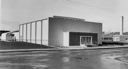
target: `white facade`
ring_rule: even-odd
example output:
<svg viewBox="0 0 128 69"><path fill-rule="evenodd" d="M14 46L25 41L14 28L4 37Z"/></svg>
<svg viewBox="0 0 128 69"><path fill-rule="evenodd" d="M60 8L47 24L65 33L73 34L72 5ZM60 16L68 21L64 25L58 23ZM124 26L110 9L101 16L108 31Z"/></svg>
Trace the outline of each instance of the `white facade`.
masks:
<svg viewBox="0 0 128 69"><path fill-rule="evenodd" d="M15 37L16 41L19 41L19 32L14 32L11 34L14 34L14 39Z"/></svg>
<svg viewBox="0 0 128 69"><path fill-rule="evenodd" d="M120 36L115 36L114 38L113 36L113 41L120 41Z"/></svg>
<svg viewBox="0 0 128 69"><path fill-rule="evenodd" d="M87 38L89 37L85 38L84 37L81 39L85 40L83 42L89 39L90 43L91 41L92 38L92 41L92 46L93 44L95 45L102 44L102 37L101 39L102 33L102 24L100 23L86 21L82 19L76 18L65 17L57 16L53 16L55 17L50 17L49 20L49 45L58 46L80 46L81 44L80 40L80 36L89 36L93 37L91 38ZM84 44L85 46L85 43Z"/></svg>
<svg viewBox="0 0 128 69"><path fill-rule="evenodd" d="M113 41L114 41L127 42L128 44L128 35L114 35L113 37Z"/></svg>
<svg viewBox="0 0 128 69"><path fill-rule="evenodd" d="M13 32L15 31L11 32L2 33L1 38L2 41L9 41L14 40L19 41L19 32ZM13 34L15 35L11 38L12 37L8 34Z"/></svg>
<svg viewBox="0 0 128 69"><path fill-rule="evenodd" d="M2 41L6 41L6 39L7 31L6 33L2 33L1 38Z"/></svg>
<svg viewBox="0 0 128 69"><path fill-rule="evenodd" d="M42 20L34 21L29 23L21 24L19 27L19 31L20 29L19 35L20 41L26 42L39 44L48 45L48 19L43 19Z"/></svg>
<svg viewBox="0 0 128 69"><path fill-rule="evenodd" d="M63 32L63 46L69 46L69 32Z"/></svg>
<svg viewBox="0 0 128 69"><path fill-rule="evenodd" d="M27 23L19 25L19 31L20 29L19 35L20 41L32 43L45 45L54 46L80 46L81 40L84 40L84 42L87 40L92 43L90 44L97 44L95 45L102 44L102 37L101 39L102 31L102 24L100 23L86 21L83 19L76 18L64 17L59 16L56 16L52 17L48 17L50 18L34 21ZM85 37L87 36L91 36L91 38L89 37ZM81 37L79 36L85 36L83 37L79 38ZM74 36L77 35L76 37ZM74 38L76 39L73 39Z"/></svg>

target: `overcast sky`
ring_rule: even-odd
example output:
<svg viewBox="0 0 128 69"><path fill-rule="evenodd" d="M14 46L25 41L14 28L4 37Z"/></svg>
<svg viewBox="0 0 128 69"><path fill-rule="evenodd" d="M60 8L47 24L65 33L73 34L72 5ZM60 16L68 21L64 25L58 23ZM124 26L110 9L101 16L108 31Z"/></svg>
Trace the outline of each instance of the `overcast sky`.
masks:
<svg viewBox="0 0 128 69"><path fill-rule="evenodd" d="M16 30L18 29L18 25L24 23L32 21L37 20L51 16L55 15L62 16L72 17L83 18L88 21L100 22L103 23L103 31L108 32L121 31L121 16L123 15L125 19L124 21L125 23L125 30L123 31L128 31L128 0L1 0L1 5L2 13L0 26L0 30L4 29L11 30Z"/></svg>

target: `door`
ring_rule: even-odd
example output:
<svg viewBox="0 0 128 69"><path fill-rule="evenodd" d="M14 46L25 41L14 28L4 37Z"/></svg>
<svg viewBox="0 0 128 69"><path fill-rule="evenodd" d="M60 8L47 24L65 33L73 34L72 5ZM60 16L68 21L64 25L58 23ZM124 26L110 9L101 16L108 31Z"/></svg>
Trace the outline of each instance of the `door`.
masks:
<svg viewBox="0 0 128 69"><path fill-rule="evenodd" d="M80 46L82 46L91 45L92 43L92 36L80 36Z"/></svg>

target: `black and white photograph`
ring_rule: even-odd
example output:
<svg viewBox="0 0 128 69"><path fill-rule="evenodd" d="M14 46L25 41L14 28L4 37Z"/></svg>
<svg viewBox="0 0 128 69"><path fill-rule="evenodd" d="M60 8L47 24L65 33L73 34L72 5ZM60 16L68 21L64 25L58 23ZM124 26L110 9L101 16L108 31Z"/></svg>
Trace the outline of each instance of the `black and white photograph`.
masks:
<svg viewBox="0 0 128 69"><path fill-rule="evenodd" d="M128 69L128 0L0 0L0 69Z"/></svg>

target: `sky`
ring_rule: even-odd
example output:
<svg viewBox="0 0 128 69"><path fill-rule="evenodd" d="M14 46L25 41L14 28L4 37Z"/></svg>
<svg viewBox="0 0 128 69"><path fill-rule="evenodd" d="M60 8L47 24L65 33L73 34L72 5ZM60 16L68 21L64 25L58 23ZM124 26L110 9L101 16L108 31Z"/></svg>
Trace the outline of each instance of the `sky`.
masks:
<svg viewBox="0 0 128 69"><path fill-rule="evenodd" d="M124 16L124 31L127 32L128 32L128 0L1 0L1 13L0 18L0 30L12 30L10 31L16 30L18 29L18 25L24 23L28 22L45 18L55 16L53 15L60 16L73 17L85 19L86 21L99 22L103 24L103 31L108 32L120 32L121 30L121 16Z"/></svg>

